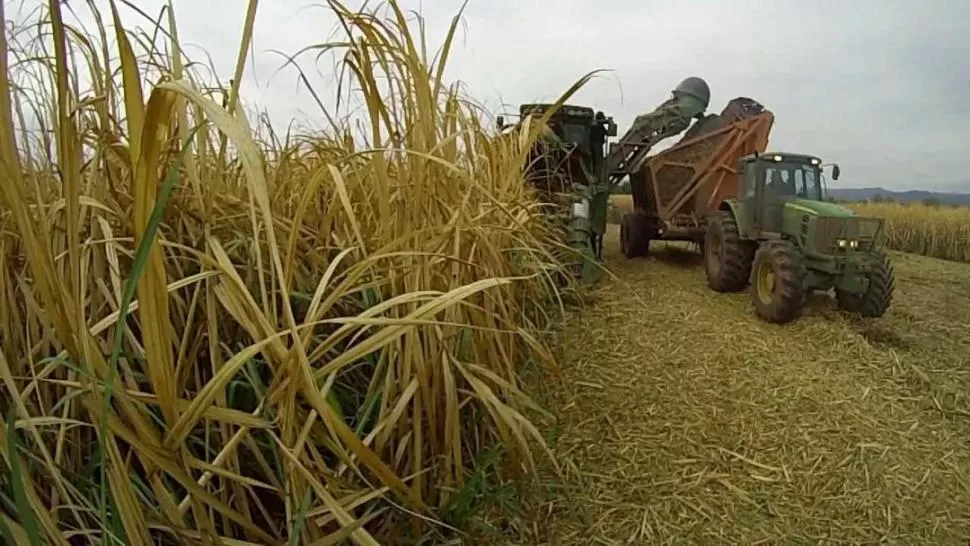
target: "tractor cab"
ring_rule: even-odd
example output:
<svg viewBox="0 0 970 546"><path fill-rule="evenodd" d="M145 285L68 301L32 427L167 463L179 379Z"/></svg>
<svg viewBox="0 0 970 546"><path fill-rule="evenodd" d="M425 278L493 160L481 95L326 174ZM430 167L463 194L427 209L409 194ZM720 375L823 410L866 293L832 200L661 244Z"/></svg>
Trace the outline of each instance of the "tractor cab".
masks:
<svg viewBox="0 0 970 546"><path fill-rule="evenodd" d="M821 159L811 155L775 152L763 153L742 157L738 166L740 177L740 202L743 216L754 235L761 232L776 233L787 233L791 219L796 218L800 221L805 214L812 216L834 216L841 217L854 216L850 210L826 202ZM832 178L837 181L840 173L839 165L833 165Z"/></svg>

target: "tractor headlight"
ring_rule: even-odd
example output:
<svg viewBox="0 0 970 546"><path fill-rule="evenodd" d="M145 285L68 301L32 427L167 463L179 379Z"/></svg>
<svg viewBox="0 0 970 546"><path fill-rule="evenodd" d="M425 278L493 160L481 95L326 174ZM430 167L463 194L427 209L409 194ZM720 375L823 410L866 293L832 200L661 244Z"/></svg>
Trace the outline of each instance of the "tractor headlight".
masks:
<svg viewBox="0 0 970 546"><path fill-rule="evenodd" d="M845 239L839 239L837 243L839 248L846 248L848 245L848 241Z"/></svg>
<svg viewBox="0 0 970 546"><path fill-rule="evenodd" d="M856 240L851 240L849 243L850 248L854 249L858 249L859 245L859 242Z"/></svg>

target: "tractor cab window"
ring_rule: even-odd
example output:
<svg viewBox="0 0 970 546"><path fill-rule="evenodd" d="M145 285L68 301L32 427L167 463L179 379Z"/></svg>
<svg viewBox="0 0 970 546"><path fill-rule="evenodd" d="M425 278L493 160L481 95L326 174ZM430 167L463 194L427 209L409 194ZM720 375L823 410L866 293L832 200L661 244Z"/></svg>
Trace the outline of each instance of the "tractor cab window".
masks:
<svg viewBox="0 0 970 546"><path fill-rule="evenodd" d="M796 197L806 199L821 200L821 191L817 167L803 164L793 164L777 163L766 167L765 187L769 194L781 197Z"/></svg>
<svg viewBox="0 0 970 546"><path fill-rule="evenodd" d="M782 166L770 166L766 168L765 186L768 194L776 196L796 196L796 189L790 171Z"/></svg>
<svg viewBox="0 0 970 546"><path fill-rule="evenodd" d="M806 165L794 170L793 172L797 189L797 194L800 198L815 200L821 200L821 190L818 173L814 167Z"/></svg>

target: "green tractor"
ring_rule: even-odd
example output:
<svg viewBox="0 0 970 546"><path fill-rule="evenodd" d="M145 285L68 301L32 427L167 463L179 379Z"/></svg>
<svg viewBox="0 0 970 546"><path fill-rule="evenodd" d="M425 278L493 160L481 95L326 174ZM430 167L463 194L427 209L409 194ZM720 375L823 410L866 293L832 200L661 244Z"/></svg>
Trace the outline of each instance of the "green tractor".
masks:
<svg viewBox="0 0 970 546"><path fill-rule="evenodd" d="M710 288L719 292L738 292L748 286L757 314L769 323L788 323L798 317L810 292L834 289L839 308L870 318L882 316L890 306L894 289L894 273L884 247L884 221L879 218L859 217L847 208L824 201L822 161L814 156L785 153L755 153L739 160L739 197L726 199L708 221L704 247L706 276ZM833 164L832 179L839 179L839 166Z"/></svg>
<svg viewBox="0 0 970 546"><path fill-rule="evenodd" d="M588 107L570 105L539 104L522 104L519 109L520 119L530 115L536 120L555 108L547 123L550 131L533 146L528 155L525 170L527 180L553 208L549 214L558 219L566 241L573 251L567 259L569 274L585 283L595 282L602 274L597 262L602 260L603 239L606 228L609 198L604 154L607 137L616 135L617 127L613 119ZM507 127L500 115L497 119L500 130Z"/></svg>

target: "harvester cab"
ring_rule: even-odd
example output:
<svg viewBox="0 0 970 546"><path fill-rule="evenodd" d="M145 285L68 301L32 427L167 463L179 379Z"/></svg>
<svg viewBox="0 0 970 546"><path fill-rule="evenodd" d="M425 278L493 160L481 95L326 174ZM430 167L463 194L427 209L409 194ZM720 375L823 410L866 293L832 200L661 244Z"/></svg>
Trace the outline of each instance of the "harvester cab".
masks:
<svg viewBox="0 0 970 546"><path fill-rule="evenodd" d="M602 178L603 163L607 138L616 135L616 124L612 117L607 118L602 112L596 112L591 108L583 106L564 105L553 112L548 121L548 126L551 132L545 140L547 144L552 144L551 157L561 161L574 160L578 166L582 165L593 177ZM556 106L549 104L525 104L520 106L520 119L530 115L537 119ZM589 177L577 171L573 180L589 186Z"/></svg>
<svg viewBox="0 0 970 546"><path fill-rule="evenodd" d="M542 194L546 202L555 204L560 210L558 216L563 218L567 243L583 258L569 260L571 272L585 282L593 282L600 277L598 262L602 259L602 243L606 228L609 194L606 182L605 147L608 137L617 135L617 127L614 119L585 106L544 104L522 104L519 109L519 117L524 120L528 115L537 120L554 108L547 122L548 132L537 141L527 158L526 175L528 182ZM505 121L501 116L497 121L500 129L506 128Z"/></svg>
<svg viewBox="0 0 970 546"><path fill-rule="evenodd" d="M757 313L768 322L785 323L796 319L809 292L834 289L840 308L868 317L882 316L890 306L894 288L893 270L884 249L884 220L860 217L849 209L825 200L821 159L813 156L789 153L756 153L741 158L738 165L740 184L739 197L725 200L709 222L705 240L705 268L709 286L719 292L739 291L748 286ZM837 181L841 170L834 164L831 177Z"/></svg>

